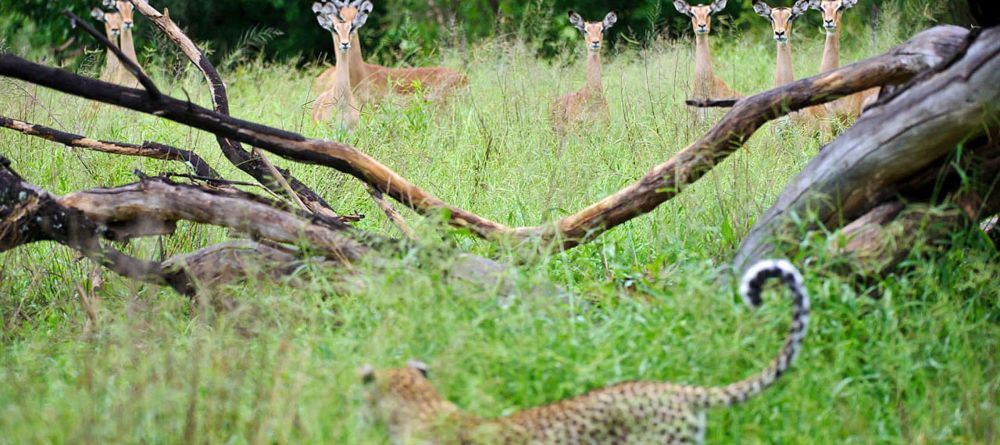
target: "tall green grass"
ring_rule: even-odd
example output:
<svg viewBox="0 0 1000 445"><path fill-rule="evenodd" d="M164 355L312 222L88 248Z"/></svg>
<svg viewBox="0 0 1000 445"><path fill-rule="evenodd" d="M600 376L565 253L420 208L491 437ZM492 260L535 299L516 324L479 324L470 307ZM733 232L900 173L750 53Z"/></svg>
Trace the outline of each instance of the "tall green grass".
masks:
<svg viewBox="0 0 1000 445"><path fill-rule="evenodd" d="M789 317L787 301L775 291L757 313L743 309L723 270L742 237L790 179L816 154L819 144L806 130L768 125L748 144L671 202L570 252L515 257L509 250L404 211L424 239L387 266L358 265L348 274L310 264L287 282L256 280L226 291L242 304L234 311L213 311L209 296L192 303L170 291L130 282L98 269L66 248L44 242L0 255L0 311L3 315L0 356L0 443L388 443L385 434L362 423L356 370L360 365L399 366L412 357L428 362L437 387L463 408L485 415L501 415L623 380L658 379L699 384L724 384L762 368L778 349ZM471 86L443 106L417 102L364 110L361 126L352 134L309 122L310 83L319 70L253 63L226 72L234 116L310 135L349 142L450 203L510 225L534 225L563 216L623 187L698 138L712 123L694 124L682 104L693 67L693 42L657 42L645 49L626 48L605 57L604 84L614 119L610 126L588 125L561 142L547 127L545 112L549 100L582 85L582 55L551 64L531 58L532 51L514 41L496 40L461 54L445 54L446 63L467 70ZM898 273L865 289L828 271L820 242L805 242L798 258L814 301L814 324L799 362L777 386L743 406L709 413L708 443L863 443L992 444L1000 440L1000 316L997 249L974 233L958 233L950 247L917 252ZM0 113L99 138L132 142L151 140L194 149L231 179L247 179L223 159L212 136L166 121L76 99L21 83L1 80ZM131 182L135 168L151 174L182 169L181 165L72 150L2 130L0 150L28 180L56 193ZM770 87L775 48L768 35L714 35L717 72L736 90L749 94ZM329 169L277 161L325 196L338 211L366 213L360 229L396 236L357 181ZM511 295L448 278L449 255L462 249L516 264ZM185 224L160 247L156 240L140 240L122 248L146 258L178 254L225 239L222 229ZM166 74L150 65L164 92L208 104L203 80L190 70ZM794 43L798 76L815 74L823 41L810 30L798 30ZM846 43L846 63L899 43L874 34L870 40ZM81 292L98 296L93 322L81 307Z"/></svg>

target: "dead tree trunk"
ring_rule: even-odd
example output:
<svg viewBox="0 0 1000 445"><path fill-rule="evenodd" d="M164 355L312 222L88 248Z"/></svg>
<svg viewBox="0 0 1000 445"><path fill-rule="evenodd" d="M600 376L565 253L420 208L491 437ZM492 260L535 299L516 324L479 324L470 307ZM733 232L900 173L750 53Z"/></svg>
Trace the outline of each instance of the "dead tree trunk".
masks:
<svg viewBox="0 0 1000 445"><path fill-rule="evenodd" d="M758 219L735 256L734 267L740 272L757 260L773 254L783 238L797 231L792 215L798 215L800 222L809 215L827 231L846 226L844 233L853 237L842 249L877 260L876 272L885 270L907 253L911 243L885 244L883 227L893 221L906 239L915 240L917 227L932 227L921 236L932 239L956 228L964 221L987 216L1000 210L1000 190L996 190L1000 161L995 139L1000 129L1000 28L992 28L972 37L964 51L935 69L928 71L883 99L860 118L855 125L826 147L783 192L774 206ZM972 179L942 190L934 188L948 157L961 147L967 155L977 156L975 165L968 165L975 174ZM953 214L935 214L927 209L935 194L946 197L954 204L974 209ZM975 196L985 197L970 205Z"/></svg>

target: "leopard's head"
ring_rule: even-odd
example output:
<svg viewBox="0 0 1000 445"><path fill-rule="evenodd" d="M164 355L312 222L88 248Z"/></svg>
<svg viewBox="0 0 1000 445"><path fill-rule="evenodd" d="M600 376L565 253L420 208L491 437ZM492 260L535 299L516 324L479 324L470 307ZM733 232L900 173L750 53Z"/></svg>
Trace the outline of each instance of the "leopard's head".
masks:
<svg viewBox="0 0 1000 445"><path fill-rule="evenodd" d="M359 373L364 389L365 420L386 427L391 437L398 438L406 438L418 431L429 428L432 424L449 416L458 410L456 406L445 400L429 381L427 364L417 361L410 361L405 368L377 370L367 365L360 369Z"/></svg>

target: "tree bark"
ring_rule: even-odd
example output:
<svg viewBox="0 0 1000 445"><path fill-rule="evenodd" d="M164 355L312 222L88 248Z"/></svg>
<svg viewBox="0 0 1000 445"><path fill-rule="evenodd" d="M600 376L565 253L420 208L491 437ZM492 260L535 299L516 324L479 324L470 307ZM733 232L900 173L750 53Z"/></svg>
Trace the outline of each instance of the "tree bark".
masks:
<svg viewBox="0 0 1000 445"><path fill-rule="evenodd" d="M940 170L942 160L966 142L989 139L986 135L997 135L1000 127L1000 28L992 28L975 37L965 52L892 94L867 111L852 127L825 148L791 183L780 196L776 204L757 220L735 256L734 266L738 272L775 252L774 242L786 234L799 230L793 220L814 216L817 223L830 231L871 211L867 217L881 224L912 213L896 206L885 207L903 193L932 195L934 175L926 172ZM950 215L940 221L945 229L951 228L956 220ZM903 225L909 230L925 219L911 219ZM996 184L994 170L987 182ZM863 219L851 229L865 226Z"/></svg>

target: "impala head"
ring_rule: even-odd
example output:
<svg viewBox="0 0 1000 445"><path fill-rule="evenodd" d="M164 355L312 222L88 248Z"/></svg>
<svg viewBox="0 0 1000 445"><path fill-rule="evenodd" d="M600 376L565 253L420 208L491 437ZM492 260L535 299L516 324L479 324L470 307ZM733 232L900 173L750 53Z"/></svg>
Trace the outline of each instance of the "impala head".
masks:
<svg viewBox="0 0 1000 445"><path fill-rule="evenodd" d="M857 4L857 0L810 0L810 8L815 9L821 12L823 16L823 26L827 31L831 31L835 30L839 27L843 12Z"/></svg>
<svg viewBox="0 0 1000 445"><path fill-rule="evenodd" d="M317 15L317 20L322 28L329 30L334 36L338 49L345 52L350 50L352 34L365 24L369 15L373 9L373 4L369 1L357 0L353 1L343 0L334 0L330 2L317 2L313 4L312 9Z"/></svg>
<svg viewBox="0 0 1000 445"><path fill-rule="evenodd" d="M803 14L808 10L811 0L797 0L795 4L791 8L783 7L778 7L772 8L762 1L757 1L753 6L755 12L759 15L768 19L772 23L773 37L779 43L786 43L790 36L792 28L792 22Z"/></svg>
<svg viewBox="0 0 1000 445"><path fill-rule="evenodd" d="M130 30L133 28L134 6L131 1L125 0L104 0L105 6L109 8L116 8L121 17L122 25L122 30Z"/></svg>
<svg viewBox="0 0 1000 445"><path fill-rule="evenodd" d="M675 0L673 3L676 9L683 14L687 15L692 18L692 26L696 34L706 34L710 32L711 28L711 16L723 10L727 4L727 0L716 0L708 5L700 5L692 6L683 0Z"/></svg>
<svg viewBox="0 0 1000 445"><path fill-rule="evenodd" d="M617 15L613 12L609 12L601 22L586 22L579 14L574 11L569 11L569 22L583 33L587 46L590 51L599 51L603 42L603 35L605 31L613 26L617 21Z"/></svg>
<svg viewBox="0 0 1000 445"><path fill-rule="evenodd" d="M116 12L106 12L100 8L93 8L91 12L92 17L104 23L107 35L111 38L116 38L120 35L122 23L120 14ZM117 46L118 42L113 41Z"/></svg>

